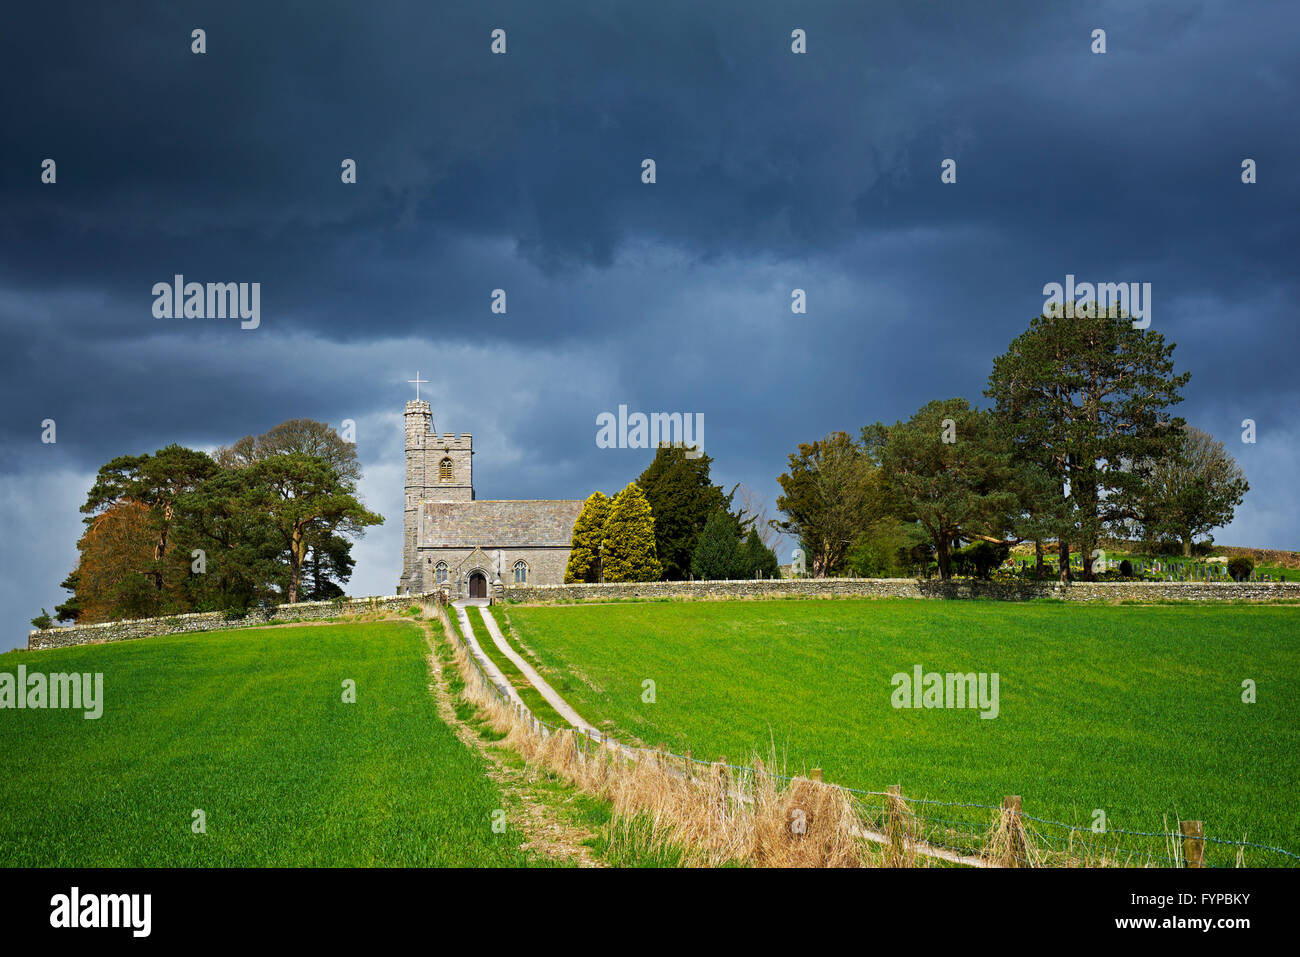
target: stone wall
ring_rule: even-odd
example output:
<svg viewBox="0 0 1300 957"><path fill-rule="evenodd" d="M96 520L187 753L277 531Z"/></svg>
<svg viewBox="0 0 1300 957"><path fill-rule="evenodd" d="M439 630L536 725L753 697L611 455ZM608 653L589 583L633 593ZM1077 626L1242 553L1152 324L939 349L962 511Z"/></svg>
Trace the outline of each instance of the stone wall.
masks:
<svg viewBox="0 0 1300 957"><path fill-rule="evenodd" d="M1300 601L1300 582L1268 583L1135 582L1018 583L897 579L785 579L694 582L660 582L525 586L507 585L501 592L506 601L568 603L636 599L674 598L704 600L778 598L850 598L987 599L1019 601L1041 598L1086 602L1231 601ZM269 613L255 611L241 619L228 620L220 611L30 631L27 648L36 650L194 632L216 631L298 621L312 621L403 610L414 605L427 606L433 596L392 596L278 605Z"/></svg>
<svg viewBox="0 0 1300 957"><path fill-rule="evenodd" d="M131 620L30 631L28 649L45 649L193 632L216 631L295 621L309 621L351 616L372 612L392 612L423 604L419 596L389 596L383 597L352 599L341 602L325 601L278 605L268 613L253 610L243 619L228 620L222 612L193 613L167 617Z"/></svg>
<svg viewBox="0 0 1300 957"><path fill-rule="evenodd" d="M690 599L871 597L876 598L979 598L1016 601L1044 598L1072 601L1099 602L1219 601L1226 600L1249 601L1300 600L1300 582L1270 583L1140 582L1073 582L1063 586L1055 582L1016 583L898 579L785 579L763 580L581 584L550 586L506 586L503 595L506 601L531 602L572 602L626 599L683 598Z"/></svg>

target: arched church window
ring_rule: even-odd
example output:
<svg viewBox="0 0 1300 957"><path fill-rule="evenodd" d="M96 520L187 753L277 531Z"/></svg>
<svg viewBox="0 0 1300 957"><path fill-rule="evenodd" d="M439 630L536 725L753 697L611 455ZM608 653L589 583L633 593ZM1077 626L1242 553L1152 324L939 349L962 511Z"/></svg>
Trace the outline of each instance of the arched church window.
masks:
<svg viewBox="0 0 1300 957"><path fill-rule="evenodd" d="M528 568L526 563L522 560L514 563L514 580L516 584L525 584L527 581Z"/></svg>
<svg viewBox="0 0 1300 957"><path fill-rule="evenodd" d="M446 562L441 561L436 564L435 573L436 582L440 584L448 581L448 566Z"/></svg>
<svg viewBox="0 0 1300 957"><path fill-rule="evenodd" d="M453 480L453 461L448 457L443 459L440 463L439 468L439 481L448 483Z"/></svg>

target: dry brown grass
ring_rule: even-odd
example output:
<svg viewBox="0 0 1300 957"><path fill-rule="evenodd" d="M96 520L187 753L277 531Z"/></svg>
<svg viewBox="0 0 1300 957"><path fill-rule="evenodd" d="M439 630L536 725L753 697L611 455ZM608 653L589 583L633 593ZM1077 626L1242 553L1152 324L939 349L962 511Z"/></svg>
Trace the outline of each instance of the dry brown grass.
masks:
<svg viewBox="0 0 1300 957"><path fill-rule="evenodd" d="M1012 868L1041 866L1041 859L1036 849L1037 842L1032 838L1025 821L1019 810L1005 807L994 812L992 825L985 842L984 857L995 866Z"/></svg>
<svg viewBox="0 0 1300 957"><path fill-rule="evenodd" d="M884 831L887 841L883 846L884 852L883 865L890 867L914 867L917 863L917 843L920 837L920 821L899 793L890 792L886 798L886 805L884 819Z"/></svg>

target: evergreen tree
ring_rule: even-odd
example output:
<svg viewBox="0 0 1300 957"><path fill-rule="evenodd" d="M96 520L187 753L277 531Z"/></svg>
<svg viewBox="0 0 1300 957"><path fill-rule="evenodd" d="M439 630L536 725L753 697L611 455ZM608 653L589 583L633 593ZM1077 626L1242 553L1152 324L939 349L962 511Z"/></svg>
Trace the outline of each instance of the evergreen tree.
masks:
<svg viewBox="0 0 1300 957"><path fill-rule="evenodd" d="M254 607L280 601L287 592L288 580L279 537L264 514L245 505L249 474L246 468L226 468L177 502L176 563L187 576L186 585L195 611L219 610L242 615ZM206 557L202 573L194 573L190 556L199 548Z"/></svg>
<svg viewBox="0 0 1300 957"><path fill-rule="evenodd" d="M1011 448L991 414L970 407L964 398L930 401L907 421L885 426L879 423L864 430L866 439L879 454L883 473L892 489L931 536L941 577L947 580L952 574L951 550L954 540L1002 532L1016 506L1016 495L1011 489Z"/></svg>
<svg viewBox="0 0 1300 957"><path fill-rule="evenodd" d="M1060 578L1068 578L1071 539L1081 547L1086 580L1094 580L1090 557L1103 532L1142 518L1142 501L1149 488L1151 463L1166 457L1181 439L1184 421L1167 410L1182 400L1180 391L1191 375L1174 373L1173 345L1152 329L1136 329L1122 312L1086 303L1071 315L1059 308L1032 319L1029 329L1012 342L1006 353L996 358L985 394L995 399L997 413L1022 456L1029 458L1050 476L1062 519L1070 524L1058 530Z"/></svg>
<svg viewBox="0 0 1300 957"><path fill-rule="evenodd" d="M357 528L383 524L383 517L366 509L350 491L350 484L324 459L298 452L273 455L237 471L246 481L236 500L238 507L258 516L265 516L279 538L282 551L287 557L288 581L286 599L290 604L299 600L304 559L310 545L323 530L331 530L346 522Z"/></svg>
<svg viewBox="0 0 1300 957"><path fill-rule="evenodd" d="M166 601L163 591L173 589L176 583L165 581L164 571L170 551L169 537L177 498L195 488L218 471L216 463L204 453L173 444L152 454L118 456L101 467L81 511L87 515L85 522L91 528L108 512L118 507L140 505L149 510L148 533L152 556L148 567L132 569L150 579L156 593L154 601L159 607Z"/></svg>
<svg viewBox="0 0 1300 957"><path fill-rule="evenodd" d="M633 481L613 499L605 526L601 551L604 580L609 582L650 581L659 579L663 568L657 558L654 532L655 520L649 503L637 484Z"/></svg>
<svg viewBox="0 0 1300 957"><path fill-rule="evenodd" d="M738 559L739 567L736 576L751 579L760 576L765 579L779 578L779 562L775 552L764 544L760 535L756 528L751 528L746 538L740 546Z"/></svg>
<svg viewBox="0 0 1300 957"><path fill-rule="evenodd" d="M55 616L58 621L77 621L82 612L81 605L77 597L77 592L80 575L78 570L73 570L65 579L60 587L67 590L71 593L68 599L55 607Z"/></svg>
<svg viewBox="0 0 1300 957"><path fill-rule="evenodd" d="M733 491L729 495L710 481L711 458L707 454L691 459L683 447L660 446L654 460L637 480L654 514L656 553L663 567L663 577L667 580L684 580L690 571L692 557L701 534L711 515L718 510L730 510Z"/></svg>
<svg viewBox="0 0 1300 957"><path fill-rule="evenodd" d="M691 570L695 577L701 580L721 580L739 577L743 574L740 561L740 548L736 519L725 511L718 510L711 515L704 528L692 557Z"/></svg>
<svg viewBox="0 0 1300 957"><path fill-rule="evenodd" d="M564 579L565 583L595 582L600 581L599 552L610 510L610 499L601 492L597 491L587 498L574 526L570 553Z"/></svg>

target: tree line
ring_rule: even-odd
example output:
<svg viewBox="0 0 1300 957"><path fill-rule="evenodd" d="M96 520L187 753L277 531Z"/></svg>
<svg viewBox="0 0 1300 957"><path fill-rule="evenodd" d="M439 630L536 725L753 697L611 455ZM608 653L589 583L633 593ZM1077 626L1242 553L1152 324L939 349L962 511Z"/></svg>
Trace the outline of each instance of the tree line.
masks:
<svg viewBox="0 0 1300 957"><path fill-rule="evenodd" d="M1104 536L1145 541L1158 551L1173 547L1188 555L1211 530L1228 523L1250 486L1223 444L1172 414L1191 375L1174 371L1173 345L1151 329L1137 329L1123 312L1080 306L1070 318L1062 308L1039 314L995 361L984 393L991 407L980 410L962 397L930 401L905 421L865 425L856 437L839 431L798 447L778 481L782 489L773 526L799 541L814 576L849 574L871 577L935 572L944 579L962 573L987 577L1018 543L1034 543L1036 576L1045 575L1045 547L1055 547L1059 578L1070 576L1071 548L1078 549L1084 580L1095 580L1094 552Z"/></svg>
<svg viewBox="0 0 1300 957"><path fill-rule="evenodd" d="M222 611L241 616L255 606L339 597L352 572L351 542L384 518L362 506L355 493L361 473L354 444L344 441L328 424L296 418L209 454L173 444L150 454L117 456L100 468L82 509L86 529L78 543L79 562L62 584L72 595L54 611L58 620L86 623L204 611ZM51 619L45 612L32 623L47 628Z"/></svg>
<svg viewBox="0 0 1300 957"><path fill-rule="evenodd" d="M574 527L565 579L566 583L774 577L779 575L777 555L762 539L760 515L750 506L733 507L736 488L727 493L710 479L712 458L702 454L692 459L681 446L662 445L645 471L612 499L597 490L587 498Z"/></svg>

